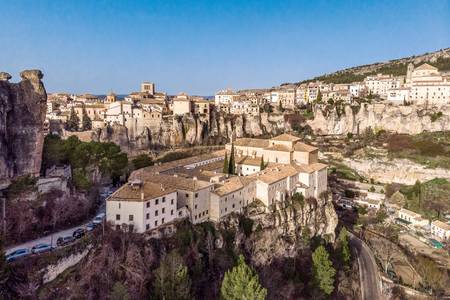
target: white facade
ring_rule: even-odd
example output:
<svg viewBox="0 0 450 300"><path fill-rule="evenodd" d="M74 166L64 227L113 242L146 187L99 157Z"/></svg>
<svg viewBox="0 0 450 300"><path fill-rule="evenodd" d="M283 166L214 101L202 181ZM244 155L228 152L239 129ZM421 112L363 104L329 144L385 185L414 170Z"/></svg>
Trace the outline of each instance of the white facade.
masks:
<svg viewBox="0 0 450 300"><path fill-rule="evenodd" d="M388 95L388 90L393 89L399 88L403 82L403 78L394 77L390 75L377 74L376 76L368 76L364 79L364 83L369 93L378 95L382 98L386 99Z"/></svg>
<svg viewBox="0 0 450 300"><path fill-rule="evenodd" d="M450 225L438 220L431 222L431 234L441 240L449 240L450 238Z"/></svg>

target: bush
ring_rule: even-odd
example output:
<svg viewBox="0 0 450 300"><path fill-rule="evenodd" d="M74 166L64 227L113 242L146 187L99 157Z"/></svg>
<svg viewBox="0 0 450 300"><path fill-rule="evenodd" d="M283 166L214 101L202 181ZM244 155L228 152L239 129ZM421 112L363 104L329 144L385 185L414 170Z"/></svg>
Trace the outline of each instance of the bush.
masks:
<svg viewBox="0 0 450 300"><path fill-rule="evenodd" d="M139 155L134 159L132 161L134 169L139 169L150 166L153 164L152 160L149 156L145 154L140 154L142 155Z"/></svg>

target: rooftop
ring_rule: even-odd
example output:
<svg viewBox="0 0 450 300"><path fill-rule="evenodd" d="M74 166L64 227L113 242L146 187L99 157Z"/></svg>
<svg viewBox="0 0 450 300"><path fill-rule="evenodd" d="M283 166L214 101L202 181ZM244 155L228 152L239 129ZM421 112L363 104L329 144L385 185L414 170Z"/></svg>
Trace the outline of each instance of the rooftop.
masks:
<svg viewBox="0 0 450 300"><path fill-rule="evenodd" d="M285 133L277 136L271 139L271 140L278 141L290 141L292 142L301 140L299 139L301 138L288 134Z"/></svg>
<svg viewBox="0 0 450 300"><path fill-rule="evenodd" d="M222 196L241 189L246 186L250 183L256 180L256 178L247 176L246 177L242 176L233 176L235 177L231 177L220 184L218 186L214 191L214 193L220 196Z"/></svg>
<svg viewBox="0 0 450 300"><path fill-rule="evenodd" d="M311 152L319 150L318 149L318 148L301 142L297 142L296 144L295 142L294 149L296 151L307 152Z"/></svg>
<svg viewBox="0 0 450 300"><path fill-rule="evenodd" d="M145 182L149 181L150 182L159 184L166 188L175 190L179 189L189 191L197 191L208 187L212 185L211 183L204 181L191 178L188 178L176 175L156 174L151 174L145 173L138 178Z"/></svg>
<svg viewBox="0 0 450 300"><path fill-rule="evenodd" d="M445 231L450 231L450 225L441 221L437 220L436 220L432 222L432 226L433 225L442 229L447 230Z"/></svg>
<svg viewBox="0 0 450 300"><path fill-rule="evenodd" d="M238 138L234 143L234 145L239 146L244 146L258 148L265 148L269 146L269 140L265 139L245 138Z"/></svg>
<svg viewBox="0 0 450 300"><path fill-rule="evenodd" d="M415 70L438 70L437 68L427 63L425 63L421 65L414 69Z"/></svg>
<svg viewBox="0 0 450 300"><path fill-rule="evenodd" d="M162 185L151 182L142 182L141 185L137 184L133 186L132 183L125 184L112 194L108 201L146 201L150 199L156 198L177 191L172 188L168 188ZM142 197L141 192L143 192L143 200Z"/></svg>

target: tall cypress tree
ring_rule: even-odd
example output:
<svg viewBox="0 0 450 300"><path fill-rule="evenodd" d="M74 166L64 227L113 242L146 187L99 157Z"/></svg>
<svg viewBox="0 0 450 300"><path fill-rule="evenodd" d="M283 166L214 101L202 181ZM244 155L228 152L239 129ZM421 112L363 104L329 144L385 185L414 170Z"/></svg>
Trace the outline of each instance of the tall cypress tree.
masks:
<svg viewBox="0 0 450 300"><path fill-rule="evenodd" d="M88 115L87 114L86 110L83 106L82 117L82 130L84 131L93 129L92 128L92 122Z"/></svg>
<svg viewBox="0 0 450 300"><path fill-rule="evenodd" d="M265 165L263 156L262 155L260 165L260 169L261 171L265 169Z"/></svg>
<svg viewBox="0 0 450 300"><path fill-rule="evenodd" d="M235 174L235 159L234 148L234 144L232 144L230 158L228 170L228 174Z"/></svg>
<svg viewBox="0 0 450 300"><path fill-rule="evenodd" d="M66 123L66 130L73 131L77 131L79 127L79 118L76 113L73 107L72 106L71 111L69 117Z"/></svg>
<svg viewBox="0 0 450 300"><path fill-rule="evenodd" d="M228 174L229 170L229 163L227 153L226 151L225 155L223 167L223 171L222 171L224 174Z"/></svg>
<svg viewBox="0 0 450 300"><path fill-rule="evenodd" d="M223 300L229 300L246 299L263 300L267 297L267 290L261 286L257 273L249 266L245 262L244 258L241 254L238 259L238 265L233 268L233 269L226 272L221 286L220 291Z"/></svg>

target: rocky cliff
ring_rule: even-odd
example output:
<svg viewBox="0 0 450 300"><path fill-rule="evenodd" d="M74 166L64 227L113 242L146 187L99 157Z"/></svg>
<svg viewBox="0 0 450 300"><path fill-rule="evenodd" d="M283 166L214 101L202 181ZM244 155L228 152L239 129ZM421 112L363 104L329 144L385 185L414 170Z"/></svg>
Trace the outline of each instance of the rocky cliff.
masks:
<svg viewBox="0 0 450 300"><path fill-rule="evenodd" d="M252 137L268 135L275 135L290 129L290 125L286 123L283 115L275 114L261 114L261 116L249 116L241 115L237 116L221 113L214 113L209 116L170 116L164 117L162 123L156 128L146 128L135 135L131 136L127 128L117 124L92 132L92 140L104 142L109 141L113 142L121 146L122 150L129 152L135 150L163 147L175 147L181 145L195 145L218 144L228 142L232 136L237 138L244 137Z"/></svg>
<svg viewBox="0 0 450 300"><path fill-rule="evenodd" d="M316 134L330 135L353 133L362 133L366 128L370 127L375 130L379 130L383 129L387 131L409 134L417 134L426 131L439 131L450 130L450 106L434 107L429 108L422 106L395 106L387 104L361 104L361 106L355 107L348 106L329 108L316 106L314 110L314 119L309 121L308 124ZM433 116L439 113L443 114L434 120Z"/></svg>
<svg viewBox="0 0 450 300"><path fill-rule="evenodd" d="M3 72L0 73L0 188L7 186L11 180L17 177L30 174L35 175L39 174L40 169L44 136L43 124L45 119L47 94L43 84L41 80L43 76L42 72L38 70L27 70L20 73L22 81L18 83L9 83L11 76Z"/></svg>

